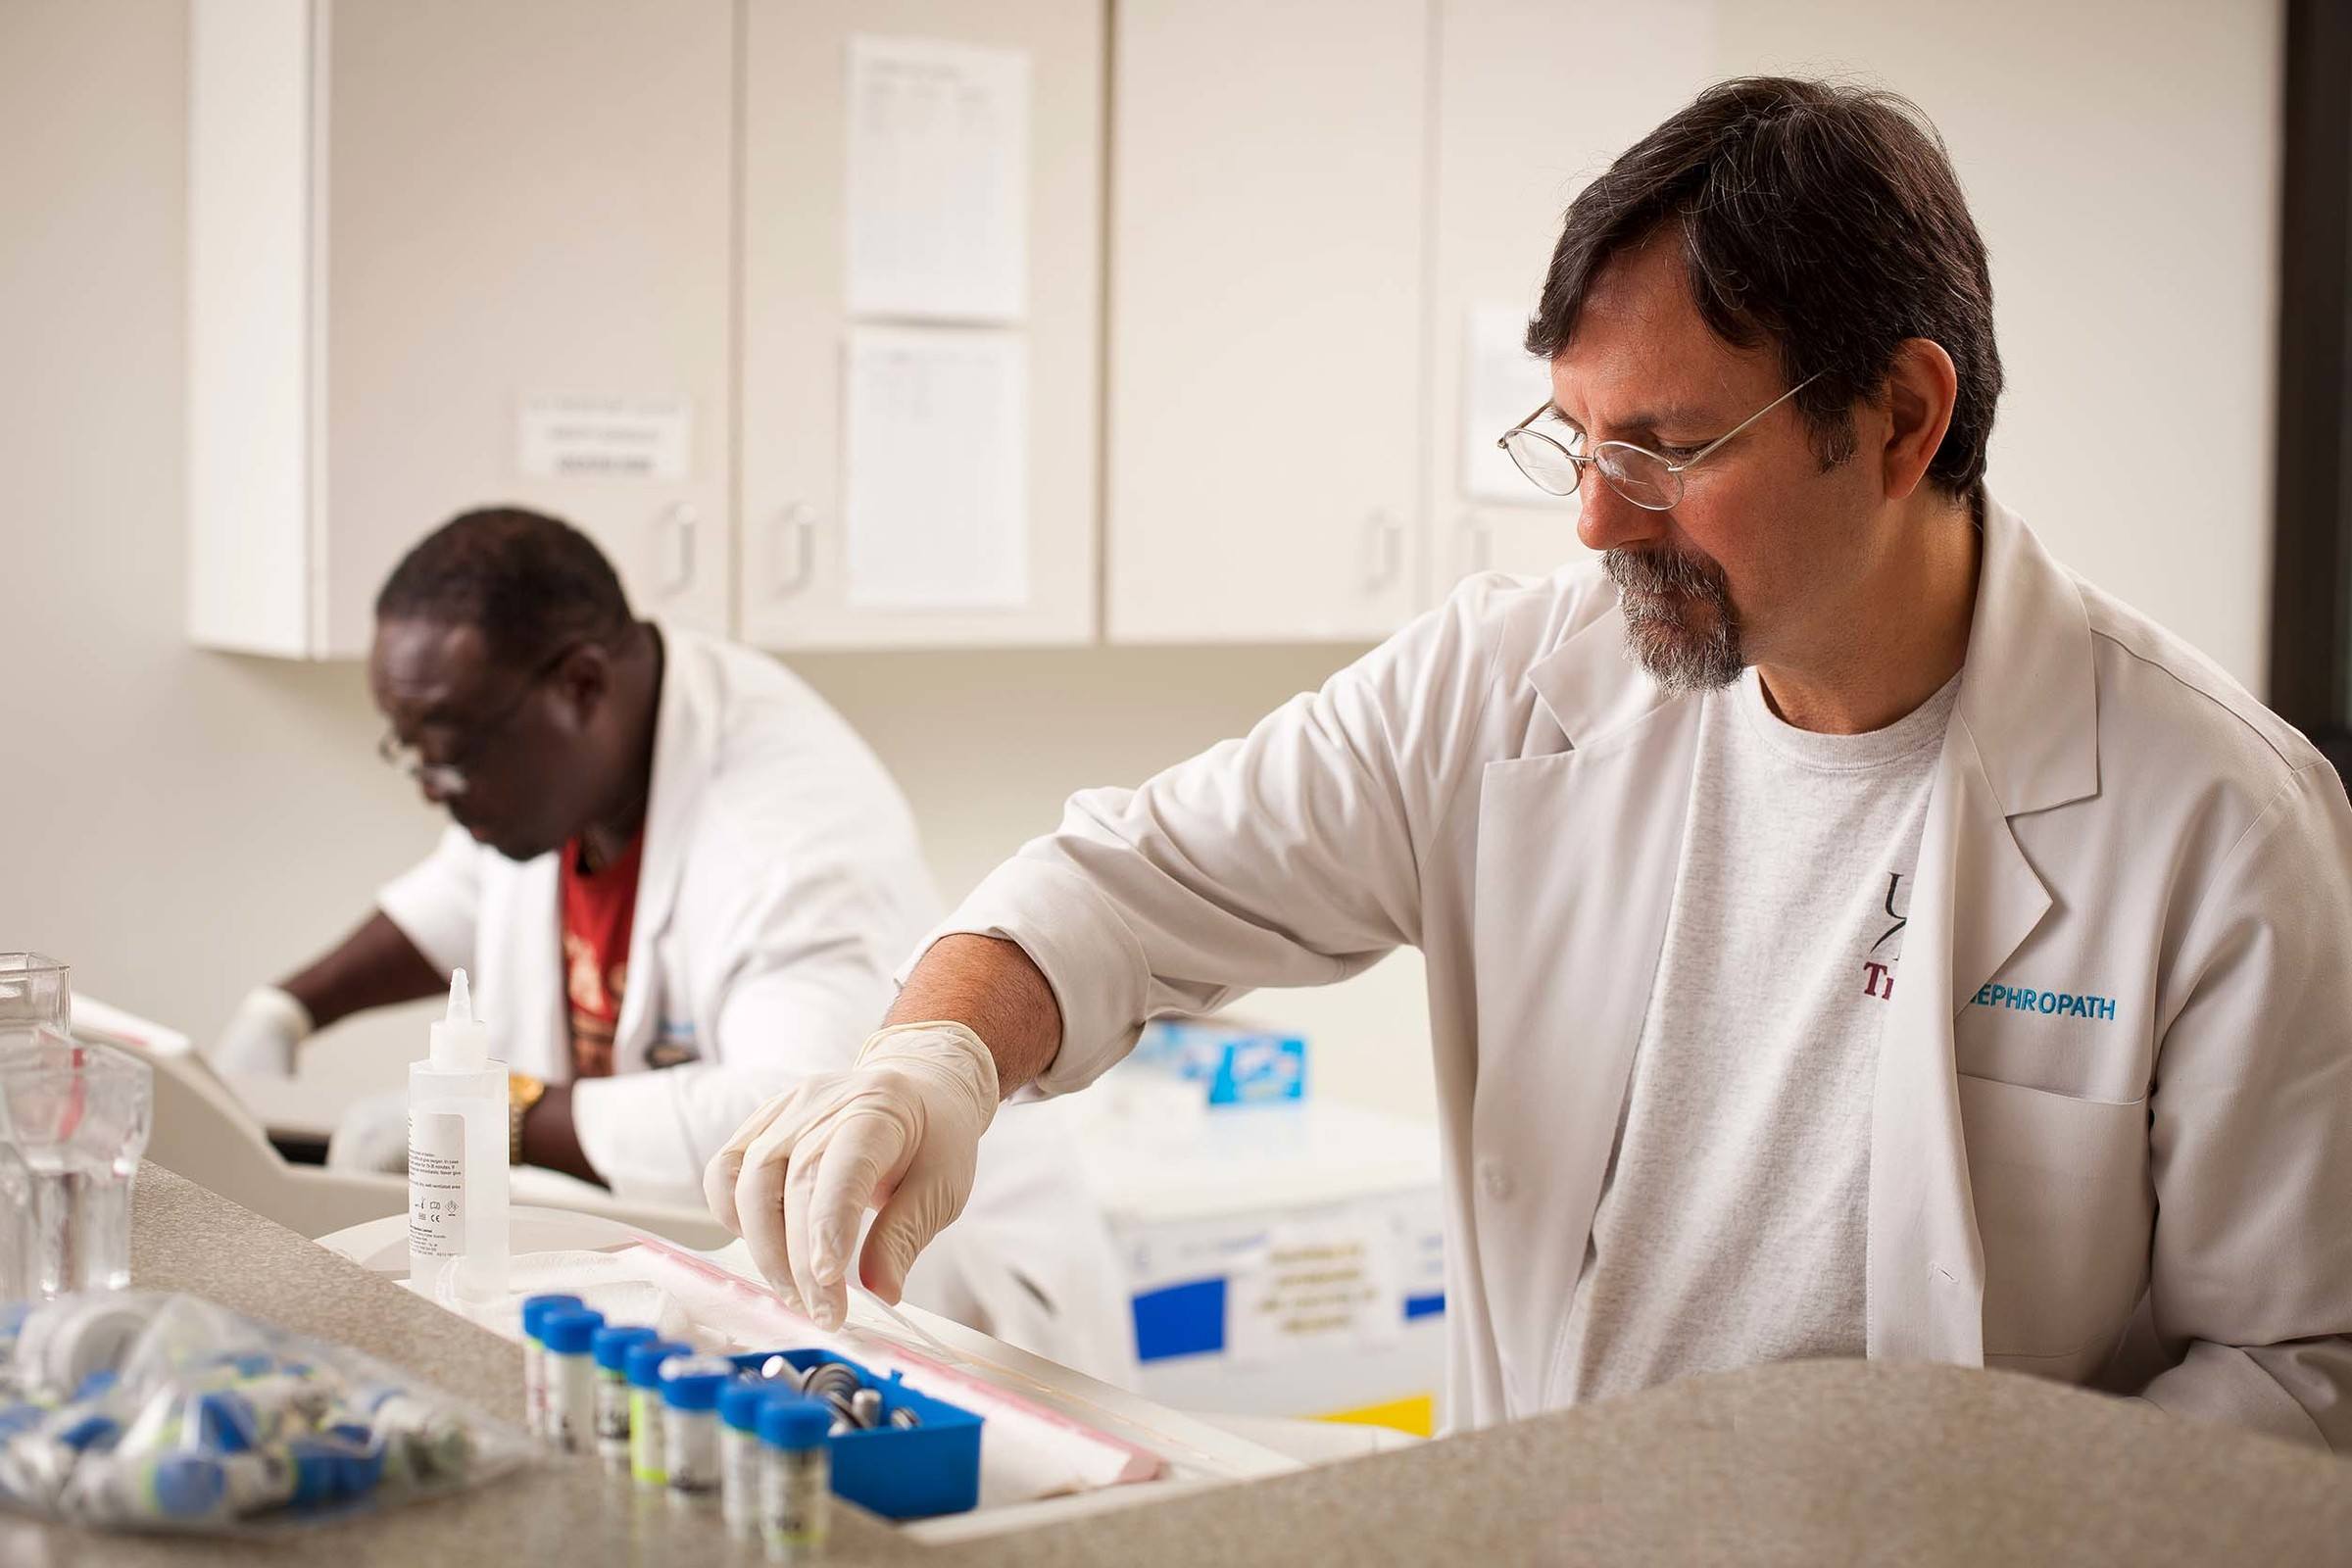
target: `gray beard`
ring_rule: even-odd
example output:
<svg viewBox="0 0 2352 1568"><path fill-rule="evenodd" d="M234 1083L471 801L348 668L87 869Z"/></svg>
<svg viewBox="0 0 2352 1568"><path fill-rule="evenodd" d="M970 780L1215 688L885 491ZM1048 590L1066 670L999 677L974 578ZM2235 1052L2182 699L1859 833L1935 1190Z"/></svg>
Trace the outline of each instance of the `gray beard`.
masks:
<svg viewBox="0 0 2352 1568"><path fill-rule="evenodd" d="M1604 570L1620 591L1627 656L1667 692L1702 692L1726 687L1739 680L1746 664L1737 620L1720 568L1703 560L1659 550L1633 551L1620 548L1603 553Z"/></svg>

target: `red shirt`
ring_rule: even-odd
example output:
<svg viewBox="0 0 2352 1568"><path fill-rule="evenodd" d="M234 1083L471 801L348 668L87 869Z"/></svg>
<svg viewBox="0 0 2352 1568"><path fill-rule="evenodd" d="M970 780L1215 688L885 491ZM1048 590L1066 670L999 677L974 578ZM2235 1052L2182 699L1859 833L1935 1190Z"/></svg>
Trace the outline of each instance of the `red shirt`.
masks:
<svg viewBox="0 0 2352 1568"><path fill-rule="evenodd" d="M581 869L582 844L576 837L563 848L559 893L574 1076L578 1078L609 1076L613 1072L613 1043L627 982L627 964L644 837L642 828L618 858L591 874Z"/></svg>

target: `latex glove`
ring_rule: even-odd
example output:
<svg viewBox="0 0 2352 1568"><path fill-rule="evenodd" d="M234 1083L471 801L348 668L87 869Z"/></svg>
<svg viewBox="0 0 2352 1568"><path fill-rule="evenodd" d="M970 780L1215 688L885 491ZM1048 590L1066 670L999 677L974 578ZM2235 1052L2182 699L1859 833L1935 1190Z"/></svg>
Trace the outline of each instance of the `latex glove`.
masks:
<svg viewBox="0 0 2352 1568"><path fill-rule="evenodd" d="M331 1169L405 1174L409 1145L409 1093L404 1090L367 1096L346 1108L329 1141L324 1164Z"/></svg>
<svg viewBox="0 0 2352 1568"><path fill-rule="evenodd" d="M866 1209L879 1208L859 1258L860 1278L865 1287L895 1305L916 1255L963 1208L972 1189L980 1138L996 1112L1000 1089L993 1055L975 1033L957 1022L931 1022L895 1026L869 1037L852 1070L813 1075L765 1103L743 1124L705 1170L705 1192L714 1216L748 1242L752 1257L771 1286L826 1330L846 1320L848 1252Z"/></svg>
<svg viewBox="0 0 2352 1568"><path fill-rule="evenodd" d="M293 1076L297 1047L314 1032L311 1014L300 1001L278 988L259 986L245 997L206 1057L217 1072L281 1077Z"/></svg>

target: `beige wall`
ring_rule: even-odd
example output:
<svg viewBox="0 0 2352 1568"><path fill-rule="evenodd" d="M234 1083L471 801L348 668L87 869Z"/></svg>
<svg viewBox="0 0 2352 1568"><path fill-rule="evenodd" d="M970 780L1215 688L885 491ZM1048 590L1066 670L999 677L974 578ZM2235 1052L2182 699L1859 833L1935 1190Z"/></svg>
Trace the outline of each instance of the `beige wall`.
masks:
<svg viewBox="0 0 2352 1568"><path fill-rule="evenodd" d="M434 823L370 755L376 724L354 666L287 664L192 652L181 639L180 407L184 24L177 0L0 0L0 947L31 944L76 960L86 990L202 1034L217 1026L245 985L280 971L356 916L372 885L429 843ZM1931 6L1806 2L1726 9L1720 67L1799 64L1870 68L1920 98L1952 139L1992 240L2013 386L2003 422L2053 421L2083 431L2083 465L2016 474L2023 500L2073 562L2199 641L2242 676L2259 676L2266 592L2277 14L2269 3ZM794 662L869 736L913 798L943 888L959 890L1052 815L1078 782L1131 780L1246 723L1348 657L1344 649L826 656ZM1323 1093L1418 1113L1430 1103L1415 960L1407 956L1330 993L1267 997L1255 1011L1316 1032ZM340 1081L393 1083L418 1037L402 1021L354 1027L320 1047L319 1069ZM2049 200L2050 179L2025 176L2069 136L2095 152L2100 199L2090 214ZM2078 268L2086 220L2124 237L2131 266L2102 276ZM2135 497L2173 500L2153 536L2138 525ZM2198 448L2194 462L2151 462L2179 442ZM2184 514L2179 486L2210 499Z"/></svg>
<svg viewBox="0 0 2352 1568"><path fill-rule="evenodd" d="M178 0L0 0L0 947L32 946L74 960L84 990L201 1035L215 1029L249 983L278 974L362 913L370 888L431 843L435 821L371 755L378 728L356 665L290 663L191 651L181 637L180 399L184 24ZM1328 649L827 656L794 662L874 742L914 802L943 890L962 890L1031 832L1050 826L1067 790L1086 781L1134 779L1238 729L1349 657ZM1300 1019L1345 1020L1357 993L1386 1049L1330 1053L1332 1091L1413 1113L1428 1104L1427 1071L1383 991L1418 1005L1409 959L1346 998L1311 998ZM356 1085L394 1085L421 1042L420 1010L403 1021L359 1021L320 1042L312 1069Z"/></svg>
<svg viewBox="0 0 2352 1568"><path fill-rule="evenodd" d="M242 990L354 918L368 884L427 841L430 830L369 753L375 730L355 666L275 663L196 653L182 640L181 396L185 50L183 8L173 0L4 0L0 13L0 496L7 596L0 616L0 946L30 945L75 961L83 989L184 1028L212 1030Z"/></svg>
<svg viewBox="0 0 2352 1568"><path fill-rule="evenodd" d="M1990 255L2006 383L1990 452L1988 482L2068 564L2194 643L2259 693L2266 683L2271 539L2283 6L2271 0L1725 0L1716 63L1720 73L1785 71L1870 76L1914 98L1934 120L1949 147Z"/></svg>

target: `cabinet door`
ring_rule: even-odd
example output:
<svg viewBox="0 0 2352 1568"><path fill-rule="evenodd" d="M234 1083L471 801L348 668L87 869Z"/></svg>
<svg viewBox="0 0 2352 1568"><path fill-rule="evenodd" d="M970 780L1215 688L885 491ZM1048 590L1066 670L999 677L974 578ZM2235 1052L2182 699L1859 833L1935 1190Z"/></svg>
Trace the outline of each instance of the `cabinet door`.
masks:
<svg viewBox="0 0 2352 1568"><path fill-rule="evenodd" d="M1422 342L1429 9L1425 0L1121 0L1114 29L1107 516L1108 621L1111 638L1125 643L1378 638L1417 607L1425 449Z"/></svg>
<svg viewBox="0 0 2352 1568"><path fill-rule="evenodd" d="M1092 642L1097 625L1104 0L994 0L984 7L940 0L748 0L744 58L742 486L740 620L746 640L773 649L1068 644ZM850 64L853 36L917 47L933 42L1022 54L1028 87L1025 172L1026 297L1017 318L996 325L850 317ZM894 333L900 343L1015 340L1024 373L1010 384L1027 427L973 405L944 413L1005 432L1027 502L1008 575L976 605L932 580L929 589L902 592L880 531L858 542L848 536L852 336L869 328ZM875 471L860 507L873 507L891 475ZM964 445L949 463L986 461L988 453ZM888 458L920 467L924 449ZM930 99L925 114L954 112L943 99ZM961 479L932 475L952 493Z"/></svg>
<svg viewBox="0 0 2352 1568"><path fill-rule="evenodd" d="M611 555L638 611L723 633L730 618L729 402L733 7L724 0L406 0L323 5L323 267L325 608L330 654L365 649L375 591L406 547L457 512L505 501L551 512L587 531Z"/></svg>
<svg viewBox="0 0 2352 1568"><path fill-rule="evenodd" d="M1487 568L1541 575L1588 554L1576 539L1577 501L1547 496L1518 474L1493 441L1549 395L1548 368L1511 351L1513 331L1533 316L1567 205L1615 157L1687 102L1709 77L1713 52L1711 0L1657 0L1639 8L1583 0L1444 0L1440 14L1432 299L1433 333L1430 594L1440 598L1464 574Z"/></svg>

